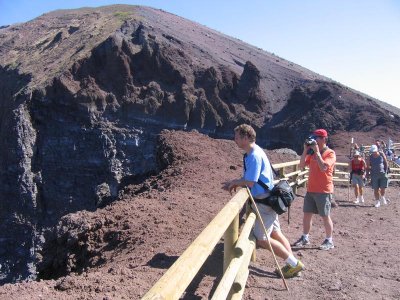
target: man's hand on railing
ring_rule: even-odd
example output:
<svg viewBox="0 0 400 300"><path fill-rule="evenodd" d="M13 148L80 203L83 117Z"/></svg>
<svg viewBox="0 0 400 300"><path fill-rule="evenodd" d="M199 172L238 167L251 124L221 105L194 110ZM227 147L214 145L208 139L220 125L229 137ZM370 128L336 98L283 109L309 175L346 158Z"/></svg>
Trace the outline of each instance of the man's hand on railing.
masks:
<svg viewBox="0 0 400 300"><path fill-rule="evenodd" d="M243 179L238 179L229 181L223 183L223 189L229 191L232 196L232 191L236 192L236 189L239 187L245 187L247 186L251 188L254 184L255 183L251 181L247 181Z"/></svg>
<svg viewBox="0 0 400 300"><path fill-rule="evenodd" d="M240 188L240 180L232 180L223 183L223 189L229 191L232 196L232 192L233 190L236 194L236 190L239 186Z"/></svg>

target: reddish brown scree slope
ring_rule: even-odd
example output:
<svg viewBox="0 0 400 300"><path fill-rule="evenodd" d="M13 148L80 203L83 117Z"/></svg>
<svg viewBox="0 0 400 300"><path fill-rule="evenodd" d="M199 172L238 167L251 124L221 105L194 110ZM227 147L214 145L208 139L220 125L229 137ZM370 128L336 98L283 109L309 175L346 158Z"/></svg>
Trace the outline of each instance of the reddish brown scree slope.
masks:
<svg viewBox="0 0 400 300"><path fill-rule="evenodd" d="M239 176L241 171L241 153L232 141L215 140L195 132L164 131L162 141L165 157L173 163L158 175L126 188L120 200L112 205L92 213L84 211L66 216L59 225L59 235L68 233L69 244L59 241L59 253L68 252L67 264L71 269L88 266L81 274L73 274L54 280L0 286L0 299L138 299L148 290L211 220L230 198L229 194L221 189L221 182ZM325 253L316 249L324 237L321 220L315 219L311 237L312 245L306 249L296 249L295 253L301 258L307 268L302 277L288 281L290 292L285 291L281 280L273 274L274 265L270 253L261 249L257 251L257 261L251 264L250 273L244 299L396 299L400 298L399 243L397 231L400 225L398 197L398 190L390 188L387 195L392 201L389 205L376 210L372 205L372 193L368 187L366 194L366 205L360 206L347 201L348 188L336 188L335 197L339 204L333 211L336 249ZM207 299L215 289L221 276L222 246L218 245L216 249L184 295L183 299ZM301 234L301 209L304 190L300 190L292 212L291 226L287 227L286 216L281 217L282 228L292 242ZM273 163L293 160L293 156L277 152L268 152ZM75 250L73 237L85 252Z"/></svg>

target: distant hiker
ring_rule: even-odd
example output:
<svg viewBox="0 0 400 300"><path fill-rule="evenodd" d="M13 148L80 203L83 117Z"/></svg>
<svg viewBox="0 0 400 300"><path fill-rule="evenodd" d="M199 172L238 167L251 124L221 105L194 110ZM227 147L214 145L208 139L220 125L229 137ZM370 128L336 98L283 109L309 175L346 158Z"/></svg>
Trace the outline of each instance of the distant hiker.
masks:
<svg viewBox="0 0 400 300"><path fill-rule="evenodd" d="M357 151L359 151L359 147L357 143L354 143L354 144L351 150L350 157L350 159L353 155L354 157L354 152Z"/></svg>
<svg viewBox="0 0 400 300"><path fill-rule="evenodd" d="M366 174L366 163L362 157L361 156L359 151L355 151L353 158L350 162L349 164L350 174L351 183L354 188L354 191L356 199L353 203L364 203L363 193L364 181Z"/></svg>
<svg viewBox="0 0 400 300"><path fill-rule="evenodd" d="M385 152L386 152L387 148L386 144L382 139L380 143L381 145L381 150Z"/></svg>
<svg viewBox="0 0 400 300"><path fill-rule="evenodd" d="M393 157L393 151L391 149L387 149L386 152L387 161L388 160L392 160L393 159L392 155Z"/></svg>
<svg viewBox="0 0 400 300"><path fill-rule="evenodd" d="M367 174L371 179L371 184L374 191L375 203L375 207L379 208L382 204L386 205L387 201L385 197L385 191L388 186L388 174L387 176L388 168L388 163L385 155L381 150L380 152L376 145L372 145L370 149L370 155L368 160L367 158Z"/></svg>
<svg viewBox="0 0 400 300"><path fill-rule="evenodd" d="M309 165L309 174L307 188L307 192L304 199L303 212L303 235L293 245L298 247L306 245L310 243L309 236L312 224L312 220L313 214L319 214L322 218L324 224L326 237L319 248L322 250L328 250L334 248L332 236L333 232L333 224L330 216L331 206L331 202L333 191L333 176L336 160L335 152L327 146L328 132L324 129L318 129L313 132L313 143L306 142L300 160L299 168L303 168Z"/></svg>
<svg viewBox="0 0 400 300"><path fill-rule="evenodd" d="M377 139L375 142L376 147L377 145L378 151L382 151L383 150L382 147L380 140Z"/></svg>
<svg viewBox="0 0 400 300"><path fill-rule="evenodd" d="M289 242L282 232L280 226L277 213L271 207L260 203L257 200L266 198L273 187L273 172L268 158L264 150L255 143L256 139L256 133L250 125L242 124L234 129L235 137L235 142L239 148L245 151L243 162L244 162L244 169L243 176L239 179L226 182L223 188L230 192L235 191L237 187L244 187L248 186L255 201L262 217L265 226L269 236L270 243L275 254L285 260L287 264L281 269L285 278L290 278L297 275L303 270L304 266L301 261L295 258L292 252ZM268 242L261 222L257 219L254 230L254 234L257 240L257 246L268 249ZM266 189L258 183L259 179L269 187L269 190Z"/></svg>

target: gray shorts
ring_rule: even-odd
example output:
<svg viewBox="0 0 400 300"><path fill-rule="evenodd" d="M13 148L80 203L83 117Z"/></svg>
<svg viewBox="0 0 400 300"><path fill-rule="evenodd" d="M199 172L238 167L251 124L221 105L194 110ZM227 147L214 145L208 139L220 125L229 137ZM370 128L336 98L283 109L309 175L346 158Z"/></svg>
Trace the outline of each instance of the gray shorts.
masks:
<svg viewBox="0 0 400 300"><path fill-rule="evenodd" d="M353 174L352 177L351 182L353 186L357 185L361 187L365 186L364 185L364 181L362 176L360 175Z"/></svg>
<svg viewBox="0 0 400 300"><path fill-rule="evenodd" d="M281 231L280 226L278 218L278 216L275 211L273 211L271 207L263 204L257 203L257 207L260 213L260 214L265 226L269 237L271 236L272 231ZM254 234L257 240L267 240L267 237L264 230L262 225L258 218L257 217L253 231Z"/></svg>
<svg viewBox="0 0 400 300"><path fill-rule="evenodd" d="M387 188L388 186L388 178L386 173L380 173L376 175L371 175L371 185L373 189L383 188Z"/></svg>
<svg viewBox="0 0 400 300"><path fill-rule="evenodd" d="M330 215L331 205L332 194L326 193L317 193L307 192L305 196L304 201L303 212L307 213L311 213L318 214L321 216L328 216Z"/></svg>

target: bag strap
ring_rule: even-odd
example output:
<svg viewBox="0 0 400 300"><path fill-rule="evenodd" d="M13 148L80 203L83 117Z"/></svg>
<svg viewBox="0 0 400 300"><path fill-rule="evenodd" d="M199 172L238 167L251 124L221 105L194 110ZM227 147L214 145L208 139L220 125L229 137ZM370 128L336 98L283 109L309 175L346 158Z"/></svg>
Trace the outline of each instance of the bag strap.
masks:
<svg viewBox="0 0 400 300"><path fill-rule="evenodd" d="M269 191L269 187L263 182L259 179L258 179L257 183L262 186L262 187L268 191ZM274 169L269 159L268 159L271 168L275 176L279 177L279 173ZM247 156L247 154L246 152L243 156L243 163L244 171L246 171L246 165L245 160ZM290 205L288 208L288 227L290 224Z"/></svg>
<svg viewBox="0 0 400 300"><path fill-rule="evenodd" d="M262 187L268 191L269 190L270 190L268 186L263 182L259 179L258 179L257 183L262 186ZM279 173L275 170L271 163L269 159L268 159L271 169L276 177L279 177ZM245 160L247 156L247 154L246 152L243 156L243 163L244 171L246 171L246 165Z"/></svg>

